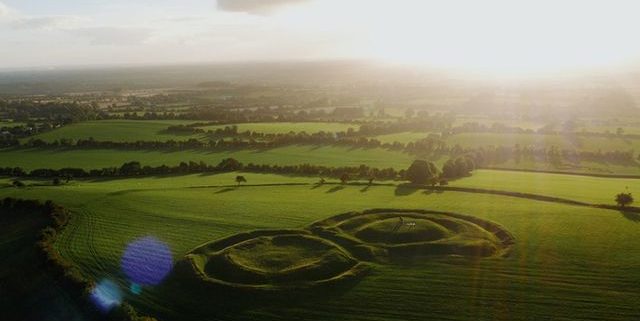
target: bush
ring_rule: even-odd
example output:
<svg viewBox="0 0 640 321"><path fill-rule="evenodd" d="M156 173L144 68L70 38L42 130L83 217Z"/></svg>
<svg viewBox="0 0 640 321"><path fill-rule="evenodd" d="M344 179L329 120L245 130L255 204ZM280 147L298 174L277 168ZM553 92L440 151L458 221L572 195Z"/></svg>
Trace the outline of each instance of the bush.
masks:
<svg viewBox="0 0 640 321"><path fill-rule="evenodd" d="M438 172L437 168L434 163L423 160L415 160L411 165L405 172L405 178L415 184L425 184L431 182L434 178L438 176Z"/></svg>
<svg viewBox="0 0 640 321"><path fill-rule="evenodd" d="M616 195L615 200L619 207L624 207L633 203L634 200L631 193L620 193Z"/></svg>

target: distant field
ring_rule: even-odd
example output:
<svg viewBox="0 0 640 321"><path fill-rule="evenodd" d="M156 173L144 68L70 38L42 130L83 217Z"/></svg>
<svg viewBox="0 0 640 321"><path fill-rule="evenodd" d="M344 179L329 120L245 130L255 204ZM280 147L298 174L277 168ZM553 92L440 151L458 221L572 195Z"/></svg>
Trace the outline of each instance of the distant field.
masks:
<svg viewBox="0 0 640 321"><path fill-rule="evenodd" d="M329 166L358 166L364 164L372 167L406 169L414 159L408 154L376 148L367 149L329 146L310 146L294 145L285 147L263 150L211 151L190 150L173 152L169 151L145 151L92 149L76 150L54 149L1 149L0 166L20 166L26 169L75 167L88 169L119 166L128 161L139 161L144 165L156 166L163 165L176 165L183 161L203 161L214 165L223 159L232 157L244 163L294 165L306 163Z"/></svg>
<svg viewBox="0 0 640 321"><path fill-rule="evenodd" d="M100 121L90 121L77 123L62 127L33 137L41 139L45 141L52 141L62 139L85 139L92 137L98 141L116 141L120 142L129 141L156 141L179 140L186 140L190 138L199 138L199 136L193 135L178 135L164 132L168 126L189 123L193 123L193 121L167 120L142 121L122 120L102 120Z"/></svg>
<svg viewBox="0 0 640 321"><path fill-rule="evenodd" d="M575 149L591 151L616 151L640 150L640 140L634 139L577 136L571 137L559 135L525 134L493 133L463 133L451 136L447 139L447 143L452 146L457 144L464 147L498 146L515 146L517 143L521 146L528 146L547 147L556 146L562 149Z"/></svg>
<svg viewBox="0 0 640 321"><path fill-rule="evenodd" d="M292 122L288 123L285 122L281 123L247 123L237 124L238 130L240 132L249 131L253 131L261 133L278 134L278 133L299 132L304 131L308 133L314 133L322 131L327 132L337 132L346 131L350 128L357 130L360 126L356 124L336 123L312 122ZM211 126L199 127L207 131L219 129L231 125L217 125Z"/></svg>
<svg viewBox="0 0 640 321"><path fill-rule="evenodd" d="M457 116L454 122L453 126L455 127L463 125L466 123L477 123L485 126L490 127L494 124L500 124L505 126L521 128L526 130L527 129L536 130L545 126L544 122L535 121L517 120L511 120L497 119L488 117L472 116Z"/></svg>
<svg viewBox="0 0 640 321"><path fill-rule="evenodd" d="M608 132L614 134L616 133L618 128L623 128L623 134L640 135L640 126L636 126L622 125L618 126L614 125L605 126L607 125L587 125L579 127L576 131L582 131L582 130L590 132L596 132L603 133Z"/></svg>
<svg viewBox="0 0 640 321"><path fill-rule="evenodd" d="M527 160L523 160L519 162L515 162L513 159L506 162L492 165L495 168L503 168L523 170L546 171L576 173L615 175L640 175L640 166L636 166L632 165L628 166L596 162L582 161L578 164L564 164L558 167L548 163L544 163Z"/></svg>
<svg viewBox="0 0 640 321"><path fill-rule="evenodd" d="M340 213L375 208L407 208L430 209L468 214L499 223L517 238L512 254L506 258L467 259L452 257L426 257L422 260L389 265L374 265L372 274L337 295L316 290L317 298L281 305L270 302L271 298L246 301L253 302L250 308L238 308L217 292L197 292L170 279L158 287L144 287L140 296L126 292L126 298L142 311L153 313L161 319L202 320L224 319L245 320L340 320L351 319L382 320L418 320L446 318L452 320L494 320L502 315L507 320L545 319L549 316L559 319L594 319L626 320L639 318L640 313L632 299L638 291L640 245L633 241L638 231L637 223L616 211L573 206L502 196L459 192L427 193L423 191L392 186L287 186L201 187L208 185L233 185L234 173L216 175L73 182L69 185L58 187L0 188L0 196L46 199L54 199L73 210L73 219L56 245L63 255L78 264L82 273L96 280L113 280L126 290L130 286L121 273L121 257L127 243L139 237L154 236L168 244L175 260L202 243L244 231L256 229L301 228L312 222ZM584 181L573 176L559 177L540 174L546 182L562 181L550 189L598 185L598 181ZM304 183L305 179L268 175L245 174L250 184ZM477 180L469 179L468 183L491 187L490 172L478 172ZM505 188L526 189L524 184L514 185L506 175L501 181ZM594 197L574 191L576 197ZM503 304L510 300L517 300L517 304Z"/></svg>
<svg viewBox="0 0 640 321"><path fill-rule="evenodd" d="M640 193L640 179L621 179L559 174L485 170L475 170L472 176L449 182L451 186L467 187L498 190L503 190L557 197L598 204L614 204L614 195L627 190Z"/></svg>
<svg viewBox="0 0 640 321"><path fill-rule="evenodd" d="M397 141L404 144L428 137L428 133L422 132L402 132L400 133L388 134L384 135L374 136L373 138L377 139L383 143L392 143Z"/></svg>

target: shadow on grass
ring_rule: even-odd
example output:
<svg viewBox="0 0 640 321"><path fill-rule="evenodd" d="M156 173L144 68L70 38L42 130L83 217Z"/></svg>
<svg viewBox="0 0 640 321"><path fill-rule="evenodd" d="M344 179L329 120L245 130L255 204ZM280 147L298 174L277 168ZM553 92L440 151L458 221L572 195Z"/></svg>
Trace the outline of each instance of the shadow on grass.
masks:
<svg viewBox="0 0 640 321"><path fill-rule="evenodd" d="M415 193L419 188L409 185L401 184L396 187L394 194L397 196L407 196Z"/></svg>
<svg viewBox="0 0 640 321"><path fill-rule="evenodd" d="M287 309L305 307L311 308L321 306L330 302L339 302L341 296L348 292L360 282L361 276L337 284L310 289L275 291L263 291L241 290L226 287L214 288L209 288L201 281L183 277L175 271L160 285L153 290L163 302L171 302L176 307L153 314L164 319L192 321L207 319L227 319L236 318L254 309L265 309L277 311L281 314L293 313L290 319L296 319L296 312L287 312Z"/></svg>
<svg viewBox="0 0 640 321"><path fill-rule="evenodd" d="M361 189L360 190L361 193L367 192L371 186L372 185L368 185L366 186Z"/></svg>
<svg viewBox="0 0 640 321"><path fill-rule="evenodd" d="M229 187L227 188L226 188L216 191L215 194L227 193L228 192L234 191L238 188L236 187Z"/></svg>
<svg viewBox="0 0 640 321"><path fill-rule="evenodd" d="M623 210L620 210L620 212L623 216L625 218L631 221L636 223L640 223L640 213L631 212Z"/></svg>
<svg viewBox="0 0 640 321"><path fill-rule="evenodd" d="M334 193L344 189L345 187L342 185L337 185L326 191L326 193Z"/></svg>

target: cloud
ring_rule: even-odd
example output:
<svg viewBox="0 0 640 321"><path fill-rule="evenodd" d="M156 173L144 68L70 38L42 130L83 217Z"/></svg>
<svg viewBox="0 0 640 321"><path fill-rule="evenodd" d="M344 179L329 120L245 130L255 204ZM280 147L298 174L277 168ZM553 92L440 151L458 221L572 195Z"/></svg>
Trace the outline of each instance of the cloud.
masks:
<svg viewBox="0 0 640 321"><path fill-rule="evenodd" d="M89 39L92 45L139 45L144 43L152 37L152 29L144 28L112 27L91 27L89 28L80 28L69 31L74 34Z"/></svg>
<svg viewBox="0 0 640 321"><path fill-rule="evenodd" d="M1 2L0 3L0 18L2 18L9 17L12 13L13 9L12 11L8 6Z"/></svg>
<svg viewBox="0 0 640 321"><path fill-rule="evenodd" d="M278 9L286 6L304 3L310 0L217 0L217 6L218 10L236 12L243 12L251 14L263 15L271 13Z"/></svg>
<svg viewBox="0 0 640 321"><path fill-rule="evenodd" d="M80 25L88 20L74 16L37 16L33 17L27 16L21 16L13 19L10 23L11 26L16 29L37 29L41 30L64 29L70 29Z"/></svg>

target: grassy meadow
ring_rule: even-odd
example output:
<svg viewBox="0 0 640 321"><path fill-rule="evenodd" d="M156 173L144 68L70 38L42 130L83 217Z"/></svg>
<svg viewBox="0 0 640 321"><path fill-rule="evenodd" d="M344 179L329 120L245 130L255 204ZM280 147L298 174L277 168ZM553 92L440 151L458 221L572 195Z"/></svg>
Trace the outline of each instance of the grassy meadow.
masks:
<svg viewBox="0 0 640 321"><path fill-rule="evenodd" d="M465 148L473 148L487 146L514 146L518 143L520 146L549 147L555 146L561 149L573 149L589 151L596 151L600 150L604 152L611 151L617 151L640 150L640 140L621 137L594 137L574 136L543 134L526 134L504 133L463 133L449 136L446 141L450 146L459 145Z"/></svg>
<svg viewBox="0 0 640 321"><path fill-rule="evenodd" d="M181 135L165 132L168 126L192 123L194 121L168 120L139 121L129 120L101 120L99 121L90 121L71 124L48 132L33 136L34 139L41 139L48 142L63 139L86 139L92 137L97 141L131 142L134 141L150 141L187 140L191 138L200 138L201 135Z"/></svg>
<svg viewBox="0 0 640 321"><path fill-rule="evenodd" d="M545 173L487 170L476 170L472 176L456 180L450 182L450 186L500 190L549 196L562 198L596 204L614 204L614 193L640 190L640 179L614 178Z"/></svg>
<svg viewBox="0 0 640 321"><path fill-rule="evenodd" d="M216 306L215 317L207 309L203 294L182 288L170 278L159 287L145 287L139 296L128 292L125 297L142 311L156 314L162 319L211 320L218 318L284 320L296 319L421 320L445 316L452 320L509 320L542 319L550 315L563 319L597 319L628 320L640 315L633 302L638 289L636 281L640 276L635 259L640 253L640 246L630 241L639 227L634 220L616 211L566 205L505 196L447 191L439 193L395 186L313 185L314 178L295 178L272 175L246 174L250 186L232 187L234 173L224 174L111 180L79 181L63 186L33 186L22 189L8 187L0 188L0 195L26 198L53 199L73 210L72 222L56 245L62 254L79 265L82 272L95 280L112 279L126 289L129 285L120 270L120 258L127 243L139 237L152 235L167 243L176 261L199 244L240 232L258 229L300 228L339 213L375 208L400 208L433 209L467 214L498 223L514 235L516 242L510 256L502 258L466 259L452 257L426 258L406 264L375 265L370 275L339 296L324 296L283 307L260 302L241 308L224 309L224 304ZM577 189L598 185L599 181L584 181L582 177L540 174L549 182L560 181L551 194L596 202L603 200L598 194L564 194L560 187ZM492 173L480 171L477 178L466 178L454 183L486 188L496 185L489 178ZM504 176L505 188L533 192L541 190L507 182L517 178ZM224 293L207 293L215 301L224 302ZM517 304L503 304L510 298L517 299Z"/></svg>
<svg viewBox="0 0 640 321"><path fill-rule="evenodd" d="M235 124L238 128L238 132L252 131L254 132L270 134L282 134L292 132L301 132L303 131L310 134L322 131L327 132L345 132L350 128L357 130L360 125L354 124L327 122L282 122L280 123L247 123ZM198 127L206 131L211 130L222 129L225 127L231 125L214 125L210 126Z"/></svg>
<svg viewBox="0 0 640 321"><path fill-rule="evenodd" d="M640 180L634 179L478 169L471 176L449 181L451 188L468 188L476 191L428 190L403 185L404 181L377 181L371 187L360 181L345 185L330 179L325 185L317 185L318 178L247 173L199 174L169 176L80 179L54 187L49 179L23 178L26 188L11 187L11 178L0 178L0 196L55 201L72 211L71 221L54 245L61 255L75 263L83 275L95 281L112 280L124 291L124 298L140 312L165 320L432 320L538 320L542 319L573 320L626 320L640 318L638 290L640 246L633 241L639 229L640 216L633 213L487 193L484 189L547 196L593 204L614 204L614 194L628 190L633 192L640 188ZM309 232L309 225L346 212L376 208L431 210L465 214L495 223L516 238L507 255L480 257L453 255L428 256L387 262L367 260L367 276L346 285L299 292L284 292L274 295L232 294L185 285L184 271L177 268L158 286L143 286L141 292L134 291L120 265L126 246L138 238L152 236L169 246L175 266L181 266L186 255L208 243L249 231L282 229ZM262 150L239 149L222 151L188 150L129 150L15 147L0 149L0 167L21 167L26 170L73 167L88 169L117 166L133 160L149 166L170 165L191 161L215 164L228 157L247 164L294 165L307 163L334 167L367 165L373 167L407 169L416 156L379 148L293 145ZM290 268L314 267L319 262L358 267L346 246L328 246L322 238L313 240L319 248L311 251L297 243L306 237L299 237L281 249L274 249L277 238L260 239L231 250L202 258L226 259L224 255L271 273L273 257L291 256ZM175 135L164 132L165 127L192 121L111 121L80 122L33 137L45 140L90 138L114 141L202 139L206 135ZM622 137L609 138L527 134L468 133L449 136L446 144L466 147L527 145L601 151L635 149L639 141ZM473 246L483 249L470 235L498 243L493 234L487 235L474 223L459 224L452 228L464 231L454 235L447 227L421 224L404 236L411 239L438 232L453 240L452 247ZM237 130L269 133L343 131L358 126L346 123L303 122L299 123L240 123ZM638 167L583 163L566 171L608 174L640 174ZM397 223L394 219L364 222L360 230L342 230L348 235L367 233L373 242ZM429 133L407 132L375 136L384 143L406 143L426 137ZM546 164L507 162L504 167L523 169L558 170ZM248 181L239 187L234 180L240 174ZM440 168L448 155L434 160ZM278 286L267 282L264 287L271 291ZM7 245L13 237L11 233L2 240ZM225 125L201 127L208 131ZM256 277L269 279L258 271Z"/></svg>
<svg viewBox="0 0 640 321"><path fill-rule="evenodd" d="M91 169L118 166L130 161L138 161L142 164L151 166L168 165L176 165L183 161L203 161L214 165L223 159L231 157L245 163L291 165L309 163L317 165L334 166L357 166L364 164L374 167L382 168L393 167L399 169L407 167L413 159L410 155L400 152L395 152L377 148L356 148L332 146L315 146L293 145L265 150L240 150L218 151L189 150L185 151L119 150L95 149L42 149L22 148L1 150L0 167L9 167L20 166L28 170L40 168L52 168L56 169L68 167Z"/></svg>

